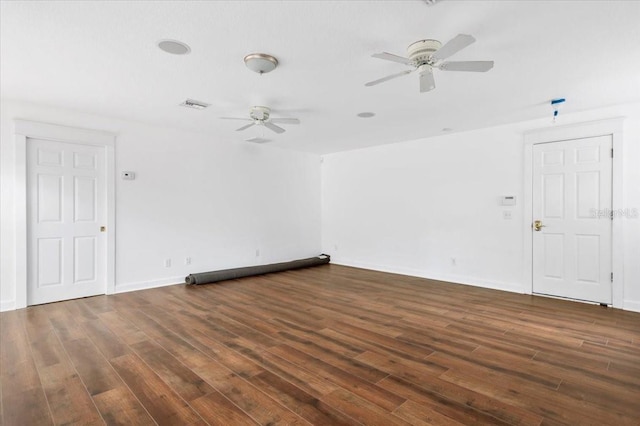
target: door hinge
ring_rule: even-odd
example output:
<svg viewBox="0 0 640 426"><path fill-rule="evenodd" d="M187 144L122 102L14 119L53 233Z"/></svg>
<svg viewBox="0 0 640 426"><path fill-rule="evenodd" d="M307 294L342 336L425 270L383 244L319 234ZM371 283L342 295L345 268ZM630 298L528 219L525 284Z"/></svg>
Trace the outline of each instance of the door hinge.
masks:
<svg viewBox="0 0 640 426"><path fill-rule="evenodd" d="M613 282L613 273L612 271L610 275L611 278L611 282Z"/></svg>
<svg viewBox="0 0 640 426"><path fill-rule="evenodd" d="M611 158L615 157L614 156L614 150L615 149L611 148Z"/></svg>

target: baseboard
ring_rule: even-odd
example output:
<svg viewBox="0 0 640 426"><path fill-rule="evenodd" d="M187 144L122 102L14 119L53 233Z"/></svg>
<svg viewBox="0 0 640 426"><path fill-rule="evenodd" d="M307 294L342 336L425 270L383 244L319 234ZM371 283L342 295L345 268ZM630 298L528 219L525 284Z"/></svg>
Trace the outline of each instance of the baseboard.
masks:
<svg viewBox="0 0 640 426"><path fill-rule="evenodd" d="M627 300L623 301L623 310L633 311L636 312L640 312L640 301L636 301Z"/></svg>
<svg viewBox="0 0 640 426"><path fill-rule="evenodd" d="M167 286L179 284L184 284L184 276L174 277L156 280L135 282L131 283L117 284L115 288L115 294L141 290L154 288Z"/></svg>
<svg viewBox="0 0 640 426"><path fill-rule="evenodd" d="M16 309L16 305L15 300L6 300L4 301L0 301L0 312L10 311Z"/></svg>
<svg viewBox="0 0 640 426"><path fill-rule="evenodd" d="M365 262L355 261L344 259L336 259L332 258L331 263L339 265L348 266L378 271L418 277L433 280L473 286L522 294L528 292L521 286L503 282L483 279L472 277L444 274L435 274L412 268L405 268L386 265L373 264Z"/></svg>

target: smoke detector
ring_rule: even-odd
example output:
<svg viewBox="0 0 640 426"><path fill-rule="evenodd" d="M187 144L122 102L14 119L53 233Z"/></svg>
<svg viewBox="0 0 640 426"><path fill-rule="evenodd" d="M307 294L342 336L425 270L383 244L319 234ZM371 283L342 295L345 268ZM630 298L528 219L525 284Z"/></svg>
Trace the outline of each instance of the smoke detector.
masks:
<svg viewBox="0 0 640 426"><path fill-rule="evenodd" d="M244 57L244 61L247 67L251 70L257 73L262 74L267 73L273 70L277 67L278 63L277 59L271 55L260 53L253 53Z"/></svg>

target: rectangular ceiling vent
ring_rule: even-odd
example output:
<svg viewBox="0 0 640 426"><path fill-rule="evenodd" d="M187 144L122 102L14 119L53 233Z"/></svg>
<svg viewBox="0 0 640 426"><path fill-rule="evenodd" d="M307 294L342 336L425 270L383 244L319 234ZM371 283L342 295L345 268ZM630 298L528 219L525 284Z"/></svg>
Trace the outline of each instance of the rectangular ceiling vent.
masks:
<svg viewBox="0 0 640 426"><path fill-rule="evenodd" d="M190 99L188 99L179 105L186 107L201 110L206 108L210 106L211 105L204 102Z"/></svg>

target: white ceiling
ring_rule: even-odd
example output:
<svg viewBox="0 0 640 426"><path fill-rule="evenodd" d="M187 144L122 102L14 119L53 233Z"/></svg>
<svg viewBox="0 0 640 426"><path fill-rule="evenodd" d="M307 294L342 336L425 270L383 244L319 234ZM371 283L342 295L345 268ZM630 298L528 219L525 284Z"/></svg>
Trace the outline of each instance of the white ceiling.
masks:
<svg viewBox="0 0 640 426"><path fill-rule="evenodd" d="M1 98L52 105L101 115L203 131L222 142L237 141L260 134L255 127L240 134L233 130L243 123L223 120L218 117L247 115L250 105L268 105L274 116L300 118L300 126L287 126L286 134L276 135L264 130L276 146L321 154L438 135L446 128L461 131L543 117L551 117L550 99L562 96L568 100L561 114L640 100L640 1L466 1L444 0L431 7L421 0L403 1L103 1L69 2L1 1ZM406 69L403 65L371 58L371 54L383 51L404 55L407 44L429 37L445 42L460 33L472 34L477 42L449 59L454 60L495 60L495 68L487 73L435 72L436 90L420 94L416 73L371 88L363 83ZM253 51L275 55L281 63L275 71L261 76L246 69L242 58ZM156 41L167 38L180 40L192 47L191 55L172 56L157 49ZM201 112L177 106L188 97L213 104ZM360 119L355 114L366 111L377 113L372 119Z"/></svg>

